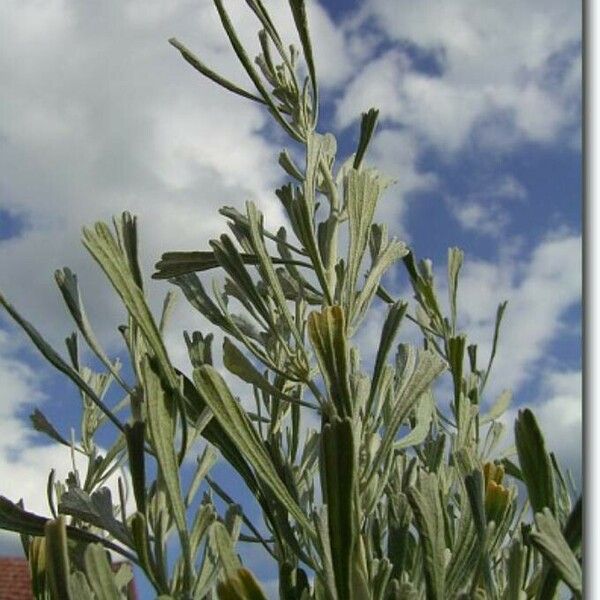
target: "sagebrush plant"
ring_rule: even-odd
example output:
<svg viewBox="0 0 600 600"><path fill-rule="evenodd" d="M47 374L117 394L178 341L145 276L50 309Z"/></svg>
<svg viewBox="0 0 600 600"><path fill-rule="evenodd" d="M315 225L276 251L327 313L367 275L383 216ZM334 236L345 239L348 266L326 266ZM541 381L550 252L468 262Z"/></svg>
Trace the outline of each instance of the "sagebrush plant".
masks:
<svg viewBox="0 0 600 600"><path fill-rule="evenodd" d="M387 225L373 222L376 206L389 181L364 162L377 120L377 109L363 114L356 152L339 164L334 135L318 133L318 87L304 0L288 1L303 51L284 43L261 0L246 0L260 23L260 56L250 61L221 0L214 0L224 30L256 90L252 93L216 74L176 39L170 42L198 72L234 93L261 104L296 144L294 154L283 150L278 162L292 180L276 191L290 225L270 232L255 204L247 202L245 214L229 206L222 209L231 232L209 242L210 250L164 253L153 278L171 280L198 311L224 334L222 354L227 380L213 366L212 334L184 333L193 373L191 379L174 367L165 348L163 333L174 295L170 291L158 319L150 311L138 259L136 219L126 213L114 221L114 231L103 222L83 231L84 245L102 269L127 310L128 322L120 327L133 374L128 380L99 344L87 318L75 274L66 268L56 272L56 281L78 329L66 339L69 361L63 359L1 295L0 302L49 362L78 386L83 405L80 440L69 440L36 409L32 426L87 459L85 473L74 468L64 483L49 475L47 492L52 519L34 515L19 503L0 497L0 528L19 532L30 564L36 599L123 599L131 573L126 563L115 571L110 562L117 554L141 568L161 599L263 599L264 591L236 553L236 544L255 544L277 566L280 597L287 600L498 599L554 598L563 581L574 597L582 596L581 549L581 498L575 499L530 410L520 410L515 425L515 447L502 455L497 449L511 395L504 391L487 412L481 410L506 303L498 307L491 355L484 365L457 320L458 285L463 253L454 247L448 251L448 315L438 299L431 262L418 260L404 243L388 236ZM254 523L209 473L219 453L235 470L262 509L263 523ZM367 314L388 304L371 372L367 374L355 341ZM414 309L406 300L393 298L380 282L387 271L401 262L414 291ZM124 468L129 469L135 511L128 514L126 478L119 478L119 498L112 498L106 481ZM181 469L201 437L206 441L191 482L182 487ZM113 446L101 455L94 438L100 426L110 421L117 433ZM422 349L398 342L398 331L405 322L422 333ZM78 340L83 339L104 370L98 373L80 362ZM438 377L450 377L452 399L434 397L432 386ZM233 394L229 385L240 380L256 408L250 412ZM225 275L209 294L197 273L215 269ZM109 384L122 388L123 401L109 407L103 399ZM172 558L174 535L180 552ZM291 157L303 151L302 165Z"/></svg>

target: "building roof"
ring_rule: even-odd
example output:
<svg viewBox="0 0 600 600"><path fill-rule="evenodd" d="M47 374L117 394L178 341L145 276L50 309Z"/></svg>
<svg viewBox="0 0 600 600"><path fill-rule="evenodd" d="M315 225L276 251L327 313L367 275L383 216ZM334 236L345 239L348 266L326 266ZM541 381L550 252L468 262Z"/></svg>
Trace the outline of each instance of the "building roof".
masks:
<svg viewBox="0 0 600 600"><path fill-rule="evenodd" d="M33 595L31 589L31 582L28 563L25 558L15 557L0 557L0 600L33 600Z"/></svg>
<svg viewBox="0 0 600 600"><path fill-rule="evenodd" d="M0 556L0 600L33 600L33 596L31 588L31 581L28 562L24 557L4 557ZM137 595L134 578L132 579L128 587L128 600L137 600ZM122 563L113 563L113 569L116 569Z"/></svg>

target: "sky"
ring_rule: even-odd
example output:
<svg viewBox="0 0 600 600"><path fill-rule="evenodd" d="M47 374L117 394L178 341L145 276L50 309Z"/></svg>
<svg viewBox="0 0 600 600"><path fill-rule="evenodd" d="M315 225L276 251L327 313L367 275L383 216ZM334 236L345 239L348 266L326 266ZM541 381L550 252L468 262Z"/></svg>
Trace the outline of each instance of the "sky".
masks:
<svg viewBox="0 0 600 600"><path fill-rule="evenodd" d="M322 0L308 5L323 102L320 130L335 133L342 157L354 151L361 111L380 108L380 122L367 160L397 181L380 204L377 215L422 258L430 257L443 280L447 247L458 246L466 252L459 292L461 327L486 357L490 350L496 306L509 300L487 403L509 388L515 403L507 423L522 405L534 406L552 448L579 481L581 462L581 5L567 0L476 2L472 0ZM271 126L267 112L204 81L166 42L175 35L212 67L248 87L210 3L197 0L110 0L99 3L59 0L5 0L0 11L0 291L61 351L73 327L54 283L53 271L67 265L78 275L86 307L98 337L113 357L121 351L117 327L124 319L123 309L80 242L81 227L128 210L138 215L142 262L147 277L163 251L207 248L209 240L225 230L217 208L254 199L272 225L285 222L273 190L284 181L276 160L280 149L294 145ZM79 421L77 391L41 361L21 332L0 314L0 492L41 514L48 514L42 491L51 467L64 477L69 468L69 454L32 434L26 417L37 405L66 432ZM168 335L168 348L176 365L187 364L181 330L206 327L181 299ZM228 2L232 17L251 55L258 51L254 18L243 2ZM295 38L286 2L273 1L273 15L286 41ZM148 287L152 305L158 309L169 284L151 281ZM391 289L411 296L400 266L388 279ZM1 552L19 552L13 537L0 536Z"/></svg>

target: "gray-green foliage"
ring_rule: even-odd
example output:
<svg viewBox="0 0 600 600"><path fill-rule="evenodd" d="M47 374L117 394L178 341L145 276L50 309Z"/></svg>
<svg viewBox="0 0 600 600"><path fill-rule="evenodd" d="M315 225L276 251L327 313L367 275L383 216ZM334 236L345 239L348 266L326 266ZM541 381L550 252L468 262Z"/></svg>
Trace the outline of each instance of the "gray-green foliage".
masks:
<svg viewBox="0 0 600 600"><path fill-rule="evenodd" d="M389 182L365 161L378 115L376 109L363 114L356 152L339 164L335 136L318 131L318 84L304 0L288 0L303 52L284 43L261 0L246 0L261 25L261 54L251 62L221 1L213 0L227 36L256 90L251 92L215 73L176 39L170 42L196 70L226 89L263 105L295 143L295 152L281 151L279 163L292 180L276 191L289 220L289 230L269 231L257 206L247 202L245 215L230 206L221 209L232 232L209 242L210 250L168 252L159 260L154 278L170 280L211 324L223 333L223 365L230 374L226 379L213 367L213 334L184 333L193 375L189 377L173 366L162 338L173 295L166 298L161 316L151 312L138 260L136 220L126 213L110 228L102 222L84 231L84 243L127 309L127 323L120 326L132 372L129 382L99 344L86 313L76 276L66 267L55 276L78 331L67 338L68 362L0 295L0 302L54 367L66 374L80 389L83 411L80 441L70 441L38 410L31 416L34 428L87 459L85 474L74 468L64 483L49 475L47 491L52 520L29 513L22 506L0 497L0 528L20 532L31 567L35 598L123 598L131 574L124 566L114 572L106 549L141 567L159 598L263 599L265 595L234 549L237 544L254 544L278 568L280 597L289 600L362 600L484 598L503 600L555 597L563 580L575 597L581 597L581 500L575 502L530 410L521 411L515 423L516 459L495 452L503 427L501 418L511 402L505 391L487 412L481 410L506 303L499 305L490 360L482 367L475 346L459 328L459 278L464 253L453 247L448 254L448 314L439 298L431 262L417 261L410 249L374 220L376 206ZM208 475L218 451L237 473L262 510L263 523L254 524L222 487ZM357 344L366 314L383 309L385 314L377 348L363 348L375 361L368 374ZM384 275L401 261L414 291L414 309L403 299L394 299L381 283ZM116 427L115 444L102 456L94 439L99 426L109 421ZM208 442L186 487L180 474L199 437ZM105 370L96 373L79 361L78 339L82 337ZM417 327L424 341L421 349L400 342L404 327ZM198 273L216 269L225 277L208 292ZM230 388L238 380L257 409L247 410ZM126 467L131 478L119 478L119 498L112 498L106 482ZM122 401L109 406L104 399L111 383L122 390ZM175 561L167 561L167 542L176 533L179 553ZM432 390L438 378L447 378L451 396ZM229 508L220 516L215 495ZM291 158L303 151L303 164Z"/></svg>

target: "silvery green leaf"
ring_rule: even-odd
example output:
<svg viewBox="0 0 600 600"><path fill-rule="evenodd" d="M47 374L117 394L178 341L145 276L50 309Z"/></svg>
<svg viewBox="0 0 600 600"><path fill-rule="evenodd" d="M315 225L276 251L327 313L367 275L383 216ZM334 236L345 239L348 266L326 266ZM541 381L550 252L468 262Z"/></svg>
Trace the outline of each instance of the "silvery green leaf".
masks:
<svg viewBox="0 0 600 600"><path fill-rule="evenodd" d="M131 316L143 333L146 341L156 356L161 372L174 390L178 389L178 382L172 367L161 335L148 306L142 289L137 281L136 268L132 267L135 262L130 255L131 251L131 243L128 244L129 254L121 249L106 224L99 222L91 229L84 228L83 243L105 273L116 291L121 298ZM134 234L130 232L126 238L131 238Z"/></svg>
<svg viewBox="0 0 600 600"><path fill-rule="evenodd" d="M114 424L119 430L123 431L123 426L120 422L110 410L95 393L94 391L81 376L77 371L67 364L53 348L48 344L31 324L23 318L5 298L0 293L0 303L10 315L27 334L38 349L46 359L57 369L62 372L74 382L80 390L84 391L90 398Z"/></svg>
<svg viewBox="0 0 600 600"><path fill-rule="evenodd" d="M466 345L466 336L461 335L452 337L448 340L448 360L454 384L454 409L457 420L459 411L458 406L462 392L463 374L464 356ZM457 423L460 431L461 423Z"/></svg>
<svg viewBox="0 0 600 600"><path fill-rule="evenodd" d="M110 489L106 487L100 488L91 495L76 487L71 487L61 495L58 507L59 513L73 516L106 531L122 543L131 546L131 539L125 526L114 517L112 499Z"/></svg>
<svg viewBox="0 0 600 600"><path fill-rule="evenodd" d="M168 586L163 573L160 569L156 569L154 563L155 563L150 544L146 516L137 511L132 517L130 523L131 535L134 542L137 555L139 558L139 563L143 568L153 586L159 591L168 591Z"/></svg>
<svg viewBox="0 0 600 600"><path fill-rule="evenodd" d="M72 445L63 437L60 434L48 420L44 414L40 410L36 408L33 413L29 417L35 430L45 434L56 441L63 445L70 447Z"/></svg>
<svg viewBox="0 0 600 600"><path fill-rule="evenodd" d="M232 465L245 481L251 491L256 492L257 488L257 482L246 460L237 446L236 442L218 420L212 417L202 429L202 436L219 450L228 463ZM209 407L194 385L187 377L183 376L184 388L183 387L184 395L188 403L188 412L191 418L194 422L201 418Z"/></svg>
<svg viewBox="0 0 600 600"><path fill-rule="evenodd" d="M211 445L206 445L201 455L197 459L197 464L195 472L185 497L185 506L189 507L193 500L199 486L218 459L218 455L215 449Z"/></svg>
<svg viewBox="0 0 600 600"><path fill-rule="evenodd" d="M158 270L151 276L154 280L169 279L197 272L201 272L217 268L221 265L216 258L214 251L192 251L188 252L169 252L162 255L161 260L156 263L155 268ZM296 266L311 267L311 265L305 261L270 256L270 260L275 264L291 264ZM240 253L240 257L244 264L251 265L256 265L259 261L258 257L254 254Z"/></svg>
<svg viewBox="0 0 600 600"><path fill-rule="evenodd" d="M369 233L373 218L374 212L382 190L382 181L378 172L373 169L359 170L351 169L344 180L344 202L348 210L349 224L348 270L346 280L346 301L349 305L353 300L361 265L363 260L369 237Z"/></svg>
<svg viewBox="0 0 600 600"><path fill-rule="evenodd" d="M352 421L350 417L341 419L335 415L323 428L321 438L322 443L324 500L327 505L329 540L331 551L333 569L338 597L352 599L353 595L352 578L354 567L352 559L358 533L356 516L354 512L356 490L356 479L355 448Z"/></svg>
<svg viewBox="0 0 600 600"><path fill-rule="evenodd" d="M390 589L391 591L389 596L390 600L419 600L421 596L413 584L406 582L401 583L396 579L391 581Z"/></svg>
<svg viewBox="0 0 600 600"><path fill-rule="evenodd" d="M400 489L394 487L394 493L389 495L388 519L387 557L392 565L391 577L399 578L402 572L408 569L407 563L410 553L410 543L415 542L410 531L413 518L412 512L406 496Z"/></svg>
<svg viewBox="0 0 600 600"><path fill-rule="evenodd" d="M296 342L299 349L303 349L303 341L297 325L289 310L286 298L266 249L262 235L262 215L257 211L256 207L251 201L246 204L250 227L251 241L254 249L258 257L262 275L269 287L274 297L277 306Z"/></svg>
<svg viewBox="0 0 600 600"><path fill-rule="evenodd" d="M316 546L319 550L319 554L321 558L321 568L319 569L315 583L315 592L320 588L322 593L321 597L329 599L338 600L335 576L333 566L333 558L331 552L331 545L329 536L328 515L326 507L322 507L313 513L313 520L315 524L316 538Z"/></svg>
<svg viewBox="0 0 600 600"><path fill-rule="evenodd" d="M284 266L294 283L303 290L303 292L311 297L318 297L322 303L322 293L305 278L297 267L292 258L291 250L298 252L299 250L291 246L287 241L287 234L285 228L281 227L277 233L276 240L278 252L285 261Z"/></svg>
<svg viewBox="0 0 600 600"><path fill-rule="evenodd" d="M463 487L460 491L460 505L461 509L458 522L454 524L455 532L451 558L446 570L446 592L451 598L470 584L475 571L479 562L481 545L469 505L469 501L466 489Z"/></svg>
<svg viewBox="0 0 600 600"><path fill-rule="evenodd" d="M482 447L481 452L482 457L490 457L505 432L506 426L500 421L495 421L490 424Z"/></svg>
<svg viewBox="0 0 600 600"><path fill-rule="evenodd" d="M554 513L556 509L554 474L550 458L546 450L545 440L533 413L528 409L519 411L515 426L515 440L523 479L527 487L530 503L535 514L547 507Z"/></svg>
<svg viewBox="0 0 600 600"><path fill-rule="evenodd" d="M264 345L265 341L266 333L260 330L248 319L242 315L230 313L228 317L243 334L247 337L258 342L259 344Z"/></svg>
<svg viewBox="0 0 600 600"><path fill-rule="evenodd" d="M136 421L131 424L125 424L125 435L128 453L129 464L137 510L143 514L145 513L146 505L146 495L145 456L144 442L145 438L145 423L140 421Z"/></svg>
<svg viewBox="0 0 600 600"><path fill-rule="evenodd" d="M72 596L78 600L96 600L96 596L92 590L84 573L80 571L71 572L69 579ZM40 596L33 594L36 599L41 598L45 598L45 596Z"/></svg>
<svg viewBox="0 0 600 600"><path fill-rule="evenodd" d="M142 362L141 371L144 387L147 412L147 424L149 436L154 450L169 503L169 511L172 515L181 541L186 567L186 581L191 575L191 557L186 519L185 507L182 495L179 473L179 466L174 445L174 421L175 417L173 409L174 398L167 395L160 377L152 366L149 358L145 357Z"/></svg>
<svg viewBox="0 0 600 600"><path fill-rule="evenodd" d="M260 587L260 586L252 574L248 569L242 567L230 575L217 586L217 593L219 600L268 600Z"/></svg>
<svg viewBox="0 0 600 600"><path fill-rule="evenodd" d="M401 449L419 445L425 440L430 430L432 416L435 404L432 391L429 389L423 393L418 402L418 405L415 411L415 423L410 432L405 436L394 442L394 448L396 451Z"/></svg>
<svg viewBox="0 0 600 600"><path fill-rule="evenodd" d="M163 302L163 306L159 326L159 332L164 335L166 326L169 319L173 312L177 298L176 292L170 289L167 293Z"/></svg>
<svg viewBox="0 0 600 600"><path fill-rule="evenodd" d="M258 74L254 68L243 47L224 7L222 0L213 0L216 7L224 29L239 60L265 102L270 109L271 113L288 134L298 141L303 140L299 134L285 119L264 86Z"/></svg>
<svg viewBox="0 0 600 600"><path fill-rule="evenodd" d="M329 397L340 416L352 416L354 409L350 392L349 369L349 353L344 310L339 306L325 307L321 312L313 312L309 315L307 324L309 337L312 343L320 370L329 393Z"/></svg>
<svg viewBox="0 0 600 600"><path fill-rule="evenodd" d="M26 550L26 554L29 565L31 580L31 590L35 599L46 599L47 589L46 577L45 540L41 537L30 537L29 544Z"/></svg>
<svg viewBox="0 0 600 600"><path fill-rule="evenodd" d="M277 268L276 273L278 278L286 299L293 301L297 301L301 298L311 305L321 305L323 302L322 294L313 292L310 288L306 287L307 282L303 277L299 280L296 274L292 276L289 269Z"/></svg>
<svg viewBox="0 0 600 600"><path fill-rule="evenodd" d="M277 388L264 376L259 372L239 349L225 336L223 344L223 364L229 371L243 380L261 389L270 395L284 401L294 403L298 403L313 409L319 409L316 405L301 400L289 395Z"/></svg>
<svg viewBox="0 0 600 600"><path fill-rule="evenodd" d="M416 351L413 347L405 347L407 355L405 363L406 367L399 373L400 379L394 395L394 404L389 408L391 412L389 418L385 423L386 427L380 448L371 468L371 474L369 478L373 476L382 465L392 448L400 426L416 402L445 367L444 363L433 351L425 350Z"/></svg>
<svg viewBox="0 0 600 600"><path fill-rule="evenodd" d="M289 175L299 182L303 182L304 176L298 166L297 166L287 150L283 150L279 155L278 161L280 165L286 172Z"/></svg>
<svg viewBox="0 0 600 600"><path fill-rule="evenodd" d="M55 272L55 278L65 302L83 337L90 348L102 363L110 372L117 381L126 389L128 388L121 376L116 367L108 357L97 339L87 316L77 281L77 275L71 272L69 268L66 267Z"/></svg>
<svg viewBox="0 0 600 600"><path fill-rule="evenodd" d="M114 580L116 585L119 590L122 590L128 586L133 579L133 574L132 569L130 564L126 563L121 563L118 567L114 572Z"/></svg>
<svg viewBox="0 0 600 600"><path fill-rule="evenodd" d="M512 392L509 390L503 390L489 410L486 414L480 417L480 424L483 425L493 420L500 418L506 411L509 408L512 401Z"/></svg>
<svg viewBox="0 0 600 600"><path fill-rule="evenodd" d="M219 558L223 566L225 577L229 577L234 576L236 571L243 566L233 548L233 541L226 527L221 523L217 521L210 527L209 535L219 555Z"/></svg>
<svg viewBox="0 0 600 600"><path fill-rule="evenodd" d="M379 110L372 108L365 113L362 113L359 142L355 155L353 165L353 169L359 169L366 151L374 132L379 114Z"/></svg>
<svg viewBox="0 0 600 600"><path fill-rule="evenodd" d="M368 404L371 408L375 396L379 393L383 369L387 359L390 350L394 342L399 327L408 305L403 301L398 301L391 305L389 309L381 331L381 335L374 366ZM367 410L367 415L370 411L371 410Z"/></svg>
<svg viewBox="0 0 600 600"><path fill-rule="evenodd" d="M210 527L217 519L217 515L214 506L209 503L204 503L196 513L190 532L190 544L193 554L196 553L204 537L208 532Z"/></svg>
<svg viewBox="0 0 600 600"><path fill-rule="evenodd" d="M93 590L97 600L120 600L121 597L117 585L115 584L114 575L107 556L106 550L99 544L89 544L84 554L84 559L86 570L86 574Z"/></svg>
<svg viewBox="0 0 600 600"><path fill-rule="evenodd" d="M385 273L396 261L405 256L408 251L404 243L393 238L378 256L368 273L364 284L353 305L353 316L352 323L355 324L362 319L378 289L379 284L382 277Z"/></svg>
<svg viewBox="0 0 600 600"><path fill-rule="evenodd" d="M3 496L0 496L0 529L19 533L39 537L44 535L44 528L49 519L24 510L22 507ZM67 526L68 535L70 539L80 540L84 542L99 542L109 549L120 554L133 563L138 564L137 558L119 545L115 544L106 538L102 538L88 531L79 529L77 527Z"/></svg>
<svg viewBox="0 0 600 600"><path fill-rule="evenodd" d="M562 530L562 534L569 547L576 558L580 558L580 553L582 537L582 498L580 495ZM538 593L538 598L552 597L555 592L561 577L560 572L550 563L544 567Z"/></svg>
<svg viewBox="0 0 600 600"><path fill-rule="evenodd" d="M483 376L480 388L480 395L486 384L491 370L496 353L499 336L501 322L508 303L506 300L498 306L497 311L494 329L492 348L487 368Z"/></svg>
<svg viewBox="0 0 600 600"><path fill-rule="evenodd" d="M435 474L430 474L420 471L416 485L408 488L406 493L414 514L422 551L424 572L428 599L435 600L443 600L447 597L445 593L445 579L446 549L444 523L444 510L441 504L439 492L438 480Z"/></svg>
<svg viewBox="0 0 600 600"><path fill-rule="evenodd" d="M431 325L435 327L441 334L444 328L442 315L432 277L428 272L426 266L428 263L422 261L418 268L413 253L410 251L403 256L403 262L408 272L415 295L416 299L431 321Z"/></svg>
<svg viewBox="0 0 600 600"><path fill-rule="evenodd" d="M494 583L492 579L489 554L488 549L488 527L486 519L486 511L484 507L484 479L480 470L475 470L465 477L465 486L469 500L470 510L478 541L478 575L481 571L483 582L487 591L491 593L494 589Z"/></svg>
<svg viewBox="0 0 600 600"><path fill-rule="evenodd" d="M45 539L46 576L52 597L56 599L69 600L73 598L70 587L70 564L67 549L67 535L65 519L63 516L59 516L56 520L48 520L44 527Z"/></svg>
<svg viewBox="0 0 600 600"><path fill-rule="evenodd" d="M217 420L234 440L248 462L252 465L260 479L265 483L290 514L303 528L308 535L314 535L311 525L304 513L296 503L281 480L263 443L244 411L232 395L226 383L216 370L207 365L194 369L194 380L200 393L210 407Z"/></svg>
<svg viewBox="0 0 600 600"><path fill-rule="evenodd" d="M116 235L119 248L125 258L134 283L143 291L143 280L140 268L138 254L137 217L126 211L121 214L120 220L115 217L112 220Z"/></svg>
<svg viewBox="0 0 600 600"><path fill-rule="evenodd" d="M304 195L298 188L294 188L289 184L275 191L277 195L283 204L291 223L294 232L304 247L310 259L327 301L332 303L332 298L331 291L328 286L325 270L322 257L320 253L314 227L314 210L305 199ZM306 182L303 188L307 188L309 182Z"/></svg>
<svg viewBox="0 0 600 600"><path fill-rule="evenodd" d="M306 145L306 165L303 189L304 191L304 203L306 210L306 214L312 218L316 209L315 189L316 189L319 165L324 153L325 138L326 137L313 131L308 134Z"/></svg>
<svg viewBox="0 0 600 600"><path fill-rule="evenodd" d="M507 577L506 575L507 584L502 597L503 600L526 600L527 595L523 588L525 577L525 565L526 551L522 543L519 539L514 539L511 544L508 554L507 563Z"/></svg>
<svg viewBox="0 0 600 600"><path fill-rule="evenodd" d="M245 266L242 257L227 234L222 234L219 240L211 240L210 244L220 265L230 276L237 286L242 290L244 298L251 303L258 313L267 323L271 324L271 314L266 304L265 300L258 291L257 287Z"/></svg>
<svg viewBox="0 0 600 600"><path fill-rule="evenodd" d="M317 123L317 113L319 104L317 78L309 32L305 0L289 0L289 4L291 9L296 27L302 46L304 56L308 69L312 90L312 97L313 127Z"/></svg>
<svg viewBox="0 0 600 600"><path fill-rule="evenodd" d="M205 363L212 364L212 351L211 347L214 337L212 333L205 336L200 332L194 331L191 336L186 332L184 332L184 337L192 365L193 366L200 366Z"/></svg>
<svg viewBox="0 0 600 600"><path fill-rule="evenodd" d="M536 529L531 532L531 537L534 544L558 572L560 576L578 598L582 598L582 573L580 564L566 541L558 523L549 508L545 508L540 512L536 513L535 517Z"/></svg>
<svg viewBox="0 0 600 600"><path fill-rule="evenodd" d="M265 100L241 88L223 77L208 67L194 54L191 51L175 38L170 38L169 43L179 51L186 62L198 71L204 76L233 93L265 105Z"/></svg>
<svg viewBox="0 0 600 600"><path fill-rule="evenodd" d="M463 251L455 247L448 249L448 289L450 306L451 320L451 330L453 335L456 329L457 307L457 294L459 273L463 263L464 255Z"/></svg>

